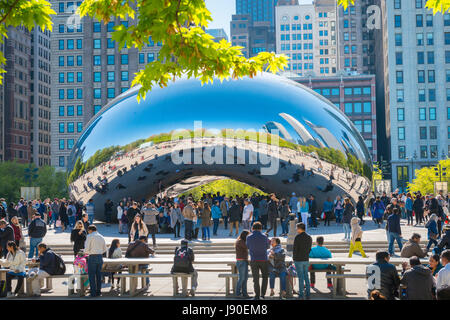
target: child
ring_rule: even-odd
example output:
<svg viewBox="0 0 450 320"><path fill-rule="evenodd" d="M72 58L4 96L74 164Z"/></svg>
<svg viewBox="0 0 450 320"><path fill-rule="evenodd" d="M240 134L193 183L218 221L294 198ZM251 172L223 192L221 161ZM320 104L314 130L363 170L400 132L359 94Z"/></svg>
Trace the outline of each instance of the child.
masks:
<svg viewBox="0 0 450 320"><path fill-rule="evenodd" d="M348 257L352 257L353 251L357 250L361 253L362 257L366 258L367 256L363 250L361 242L362 234L363 232L359 224L359 218L355 217L354 216L351 220L351 240L350 249Z"/></svg>
<svg viewBox="0 0 450 320"><path fill-rule="evenodd" d="M88 273L87 259L87 255L85 255L84 250L80 250L74 260L74 274L87 275ZM82 278L86 279L84 281L84 287L86 287L89 285L89 281L88 277L80 277L80 282Z"/></svg>

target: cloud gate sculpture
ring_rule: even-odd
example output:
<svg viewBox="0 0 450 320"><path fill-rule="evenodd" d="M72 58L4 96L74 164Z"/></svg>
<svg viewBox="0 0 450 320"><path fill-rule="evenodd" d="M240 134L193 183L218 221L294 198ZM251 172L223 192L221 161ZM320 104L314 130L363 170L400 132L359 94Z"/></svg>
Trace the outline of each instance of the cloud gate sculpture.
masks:
<svg viewBox="0 0 450 320"><path fill-rule="evenodd" d="M154 88L139 104L136 99L139 87L134 87L113 100L91 119L74 147L70 157L69 176L71 198L85 202L92 198L97 206L96 219L103 219L103 204L108 198L115 202L131 195L135 199L147 199L160 193L174 195L209 181L227 177L255 186L265 192L273 192L280 196L287 196L294 192L298 195L315 194L320 208L325 198L346 195L356 199L360 195L365 195L370 190L372 166L369 152L360 134L347 117L330 102L311 90L295 82L279 76L263 73L253 79L245 78L202 85L197 79L180 79L164 88Z"/></svg>

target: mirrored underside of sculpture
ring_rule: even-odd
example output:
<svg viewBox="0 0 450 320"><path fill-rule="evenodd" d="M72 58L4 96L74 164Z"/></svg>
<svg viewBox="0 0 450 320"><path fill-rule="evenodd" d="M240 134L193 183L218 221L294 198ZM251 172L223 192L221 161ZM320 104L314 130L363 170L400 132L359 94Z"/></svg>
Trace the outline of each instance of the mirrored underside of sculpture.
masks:
<svg viewBox="0 0 450 320"><path fill-rule="evenodd" d="M148 199L158 194L173 196L199 185L218 179L229 178L243 182L268 193L274 192L281 197L288 196L293 192L300 195L314 194L320 204L327 198L342 195L357 199L359 195L365 195L370 191L372 168L370 154L361 136L350 120L329 101L308 88L282 77L263 73L253 79L245 78L202 85L197 79L179 79L164 88L154 88L139 104L136 99L139 87L135 87L122 94L106 105L88 124L74 147L70 157L69 174L71 197L84 203L93 198L97 208L103 208L103 203L108 199L115 201L130 196L135 199ZM96 210L96 219L103 219L103 210Z"/></svg>

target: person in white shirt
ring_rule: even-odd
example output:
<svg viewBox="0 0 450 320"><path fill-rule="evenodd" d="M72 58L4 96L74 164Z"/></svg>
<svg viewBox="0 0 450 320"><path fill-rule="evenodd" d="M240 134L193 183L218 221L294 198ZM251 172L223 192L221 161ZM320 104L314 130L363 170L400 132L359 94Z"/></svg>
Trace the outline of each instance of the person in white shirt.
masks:
<svg viewBox="0 0 450 320"><path fill-rule="evenodd" d="M441 257L441 261L444 266L438 273L436 283L437 300L446 300L450 299L450 249L442 251Z"/></svg>
<svg viewBox="0 0 450 320"><path fill-rule="evenodd" d="M119 204L117 207L117 219L119 223L119 233L122 234L122 224L121 220L123 213L123 203L121 200Z"/></svg>
<svg viewBox="0 0 450 320"><path fill-rule="evenodd" d="M253 216L254 207L253 206L250 200L251 199L245 199L244 202L245 205L243 211L243 215L242 219L243 229L250 230L250 226Z"/></svg>
<svg viewBox="0 0 450 320"><path fill-rule="evenodd" d="M90 225L88 228L88 235L86 239L85 246L85 252L88 256L88 274L90 285L91 297L96 297L101 295L101 290L102 276L101 272L103 264L103 259L102 255L107 251L106 242L103 236L98 233L95 225Z"/></svg>

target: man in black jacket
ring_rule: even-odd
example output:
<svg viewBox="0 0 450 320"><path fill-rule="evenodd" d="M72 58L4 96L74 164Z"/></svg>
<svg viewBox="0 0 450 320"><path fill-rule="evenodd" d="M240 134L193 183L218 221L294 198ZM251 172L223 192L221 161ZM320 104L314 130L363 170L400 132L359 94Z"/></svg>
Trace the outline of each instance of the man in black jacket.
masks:
<svg viewBox="0 0 450 320"><path fill-rule="evenodd" d="M368 296L374 290L378 290L389 300L394 300L397 295L398 298L398 290L400 283L400 279L397 271L394 265L390 264L389 261L390 257L388 252L384 251L378 251L376 254L376 263L375 263L366 267L366 274L368 281Z"/></svg>
<svg viewBox="0 0 450 320"><path fill-rule="evenodd" d="M191 296L195 296L195 291L198 285L197 281L198 277L198 272L194 269L193 264L195 257L194 253L192 248L188 247L188 241L184 239L181 242L181 247L177 247L175 250L174 263L171 270L171 273L185 273L192 274L191 283L191 290L190 292Z"/></svg>
<svg viewBox="0 0 450 320"><path fill-rule="evenodd" d="M31 260L34 262L39 262L39 269L36 268L31 270L30 271L29 277L32 281L32 288L34 297L40 297L40 282L51 275L55 274L56 268L56 262L55 253L44 243L40 243L37 247L39 254L39 258Z"/></svg>
<svg viewBox="0 0 450 320"><path fill-rule="evenodd" d="M308 274L309 262L309 254L311 250L312 242L312 237L305 232L306 227L304 223L297 223L297 234L294 240L293 249L293 259L299 280L299 299L303 299L304 287L306 292L306 299L310 299L310 283Z"/></svg>
<svg viewBox="0 0 450 320"><path fill-rule="evenodd" d="M407 262L403 262L402 265L403 269L401 283L406 286L406 300L433 300L435 289L435 282L430 268L421 265L420 259L416 256L412 256L409 261L410 268L411 269L407 270L408 265Z"/></svg>
<svg viewBox="0 0 450 320"><path fill-rule="evenodd" d="M266 230L266 234L267 236L272 229L273 231L273 236L276 237L277 227L277 219L279 215L278 212L278 201L274 193L273 195L273 192L270 196L270 200L268 203L268 208L267 212L268 216L268 221L270 225L270 228Z"/></svg>
<svg viewBox="0 0 450 320"><path fill-rule="evenodd" d="M1 254L0 252L0 257L6 258L6 256L8 252L7 247L7 243L10 241L14 241L14 230L11 226L11 225L6 222L7 221L3 219L1 220L0 221L0 248Z"/></svg>
<svg viewBox="0 0 450 320"><path fill-rule="evenodd" d="M38 257L38 251L37 247L39 243L41 243L45 235L46 235L47 229L46 223L42 220L39 213L35 213L33 221L30 224L28 228L28 235L30 238L30 250L28 256L29 259L33 258L34 255Z"/></svg>

